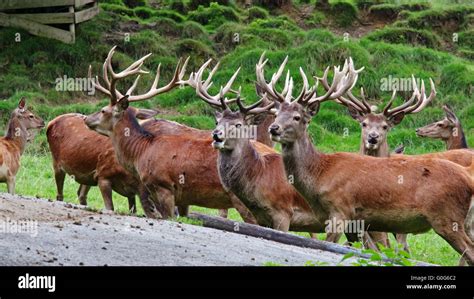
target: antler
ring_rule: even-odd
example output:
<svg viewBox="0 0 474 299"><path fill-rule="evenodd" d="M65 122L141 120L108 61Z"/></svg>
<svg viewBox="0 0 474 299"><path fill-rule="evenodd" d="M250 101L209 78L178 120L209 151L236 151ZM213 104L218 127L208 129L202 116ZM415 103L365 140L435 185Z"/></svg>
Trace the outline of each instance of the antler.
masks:
<svg viewBox="0 0 474 299"><path fill-rule="evenodd" d="M353 75L351 80L353 80L352 85L348 88L346 93L349 98L347 98L342 95L336 98L336 100L334 101L347 107L351 107L357 110L362 114L366 114L371 112L371 108L365 97L363 89L361 87L361 95L362 99L360 100L353 95L352 90L356 83L358 78L358 74L365 68L363 66L360 70L355 70L352 58L349 58L349 62L345 61L345 64L342 72L344 72L344 68L346 68L348 73ZM323 77L319 80L322 84L323 88L328 92L329 92L331 88L327 82L327 75L328 67L325 72Z"/></svg>
<svg viewBox="0 0 474 299"><path fill-rule="evenodd" d="M269 83L267 83L264 74L264 68L268 61L268 59L265 59L265 52L263 52L256 66L256 70L257 84L262 88L264 93L273 100L283 102L287 96L288 92L292 93L291 92L292 86L292 80L289 76L289 71L287 74L285 82L285 86L282 92L280 93L276 91L275 86L279 79L283 73L285 67L288 60L288 55L284 60L280 66L276 73L273 74L271 79Z"/></svg>
<svg viewBox="0 0 474 299"><path fill-rule="evenodd" d="M148 72L141 69L144 62L151 54L151 53L144 56L119 73L114 72L111 61L117 47L115 45L109 52L107 57L103 65L103 80L106 86L105 87L101 85L98 76L96 76L94 83L95 88L108 95L111 101L111 105L115 105L118 99L122 98L124 95L115 87L118 80L137 74L139 74L132 85L127 91L125 95L129 95L128 100L131 102L145 100L166 92L182 84L190 84L191 78L185 81L181 79L184 77L189 57L182 63L181 59L179 60L172 79L168 84L160 88L157 87L160 77L160 72L161 64L159 64L154 81L147 93L133 96L131 95L136 87L140 78L140 74L147 74ZM91 78L91 66L89 66L88 78ZM109 80L109 72L111 77Z"/></svg>
<svg viewBox="0 0 474 299"><path fill-rule="evenodd" d="M207 103L213 107L225 110L228 109L228 105L237 100L235 99L228 100L224 95L230 92L237 93L240 99L240 91L235 91L231 89L231 87L237 76L240 70L240 66L225 85L226 86L221 86L219 93L213 96L209 94L209 89L212 85L212 77L215 73L219 67L219 63L213 68L209 74L208 78L204 81L202 80L202 76L205 70L208 66L211 63L212 59L210 59L202 65L200 69L196 73L191 75L189 80L189 85L195 88L198 96Z"/></svg>
<svg viewBox="0 0 474 299"><path fill-rule="evenodd" d="M415 79L413 75L412 76L413 92L411 98L403 104L391 110L390 111L390 107L392 106L395 95L395 89L392 98L384 109L383 112L386 117L392 117L397 114L401 113L408 114L414 114L419 112L425 108L436 96L436 91L434 83L430 77L430 82L431 90L430 94L428 98L426 97L424 80L422 82L421 87L421 91L419 90Z"/></svg>

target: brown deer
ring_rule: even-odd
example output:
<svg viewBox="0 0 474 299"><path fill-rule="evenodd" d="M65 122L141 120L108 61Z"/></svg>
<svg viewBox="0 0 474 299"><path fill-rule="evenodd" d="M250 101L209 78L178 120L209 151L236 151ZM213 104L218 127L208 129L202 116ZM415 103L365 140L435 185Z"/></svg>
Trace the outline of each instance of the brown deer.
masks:
<svg viewBox="0 0 474 299"><path fill-rule="evenodd" d="M393 91L392 96L390 100L381 113L377 113L365 98L363 89L361 87L361 100L352 94L353 85L347 92L347 97L342 96L335 101L348 108L351 117L359 122L361 126L361 133L360 154L376 157L390 157L390 151L387 139L389 131L403 120L406 115L418 113L422 110L433 100L436 95L436 90L433 82L430 78L431 89L431 93L429 97L423 97L425 90L424 82L421 83L421 93L417 86L414 76L412 76L413 92L411 98L402 105L392 109L390 109L396 97L396 90ZM374 241L382 244L386 247L390 246L389 240L387 234L383 233L371 233L371 236ZM395 234L398 244L402 244L405 251L409 251L407 240L407 236L403 234ZM326 92L330 87L323 80L322 84Z"/></svg>
<svg viewBox="0 0 474 299"><path fill-rule="evenodd" d="M275 151L269 148L264 152L257 149L251 138L257 137L248 135L253 131L256 136L255 124L249 123L275 104L271 101L267 100L265 96L255 103L246 107L242 103L239 91L235 100L240 110L234 113L229 107L229 103L221 92L214 96L210 95L208 90L212 83L212 76L217 69L218 65L211 71L206 81L201 80L203 73L212 60L208 60L195 75L195 88L198 96L216 110L217 127L212 133L213 139L212 146L219 151L217 162L220 180L225 188L233 192L239 198L255 217L259 225L270 227L283 231L289 231L324 232L324 219L318 217L306 203L302 197L293 187L285 176L284 168L281 156ZM263 71L263 64L261 59L256 72ZM262 85L258 85L259 93L265 94ZM269 103L264 107L260 107L263 102ZM233 77L239 73L238 69Z"/></svg>
<svg viewBox="0 0 474 299"><path fill-rule="evenodd" d="M8 191L11 195L15 193L15 189L16 175L20 167L20 158L26 147L27 142L35 135L29 132L43 128L45 124L43 120L27 109L25 100L23 97L19 102L18 107L14 109L11 114L6 132L4 137L0 139L0 182L6 182Z"/></svg>
<svg viewBox="0 0 474 299"><path fill-rule="evenodd" d="M57 200L62 201L65 176L67 174L73 177L75 181L79 183L78 195L80 204L87 205L87 194L91 186L98 186L104 201L105 209L114 210L112 198L112 190L127 198L129 205L129 211L136 214L135 195L140 193L139 189L140 183L117 162L110 139L91 130L84 123L84 115L72 113L58 116L47 125L47 137L53 160L53 166L57 190ZM152 110L136 109L135 114L140 118L150 118L157 113Z"/></svg>
<svg viewBox="0 0 474 299"><path fill-rule="evenodd" d="M416 130L416 134L420 137L425 137L429 138L440 139L445 142L447 150L460 149L467 149L468 147L464 132L461 124L459 120L453 111L448 105L444 105L443 108L447 117L441 120L417 129Z"/></svg>
<svg viewBox="0 0 474 299"><path fill-rule="evenodd" d="M210 208L223 209L235 207L246 221L255 223L254 218L236 196L224 190L219 180L216 163L217 155L210 146L212 141L209 131L202 131L191 128L182 129L189 133L177 134L167 134L166 131L176 132L186 126L173 126L165 128L161 131L152 127L160 127L159 121L146 123L151 127L140 126L132 110L128 107L130 102L145 100L152 97L170 90L187 82L182 80L185 70L186 63L179 63L171 81L165 87L157 88L159 77L159 67L153 84L149 91L141 95L131 95L140 77L124 95L115 88L117 81L123 78L145 72L140 68L148 55L135 62L123 71L119 73L115 73L111 65L111 60L115 50L115 46L110 52L104 64L104 78L107 88L103 87L96 79L96 88L110 97L110 104L94 114L87 116L85 122L91 129L110 137L118 160L121 165L144 184L162 217L166 218L173 217L175 204L181 206L197 205ZM228 92L230 87L223 88ZM110 72L111 79L108 78Z"/></svg>
<svg viewBox="0 0 474 299"><path fill-rule="evenodd" d="M339 98L355 83L357 72L350 61L341 71L339 67L334 68L333 85L324 95L317 96L316 89L317 85L311 88L304 82L302 94L295 99L289 95L276 103L276 119L269 129L273 139L281 144L284 164L287 176L292 175L295 180L294 185L312 207L325 213L328 219L344 223L355 220L363 220L365 225L376 231L402 233L423 233L433 228L435 232L445 239L470 265L474 265L474 237L471 230L474 211L474 185L466 169L449 161L438 159L403 156L387 158L379 158L350 153L325 154L316 150L312 144L307 130L309 122L318 111L322 102ZM326 83L329 67L319 81Z"/></svg>

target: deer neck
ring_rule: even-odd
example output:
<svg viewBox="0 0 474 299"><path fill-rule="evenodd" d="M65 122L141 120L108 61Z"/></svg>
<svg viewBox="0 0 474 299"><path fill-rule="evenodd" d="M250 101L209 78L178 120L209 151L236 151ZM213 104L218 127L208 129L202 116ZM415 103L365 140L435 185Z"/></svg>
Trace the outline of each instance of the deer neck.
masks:
<svg viewBox="0 0 474 299"><path fill-rule="evenodd" d="M450 137L446 140L445 141L447 150L468 148L467 142L461 125L459 124L458 124L455 129L456 134L450 134Z"/></svg>
<svg viewBox="0 0 474 299"><path fill-rule="evenodd" d="M218 157L219 173L226 188L234 190L242 190L243 184L244 186L243 180L247 178L246 171L255 168L255 163L259 160L259 155L248 139L242 138L244 139L239 139L234 149L226 151L219 151Z"/></svg>
<svg viewBox="0 0 474 299"><path fill-rule="evenodd" d="M141 156L153 139L154 135L142 128L130 109L127 109L123 117L114 126L111 136L112 143L117 157L121 165L125 167L129 171L135 174L134 166L136 159Z"/></svg>
<svg viewBox="0 0 474 299"><path fill-rule="evenodd" d="M389 147L387 140L385 139L380 145L377 149L367 149L365 146L365 142L362 138L360 146L360 154L369 156L378 157L388 157L390 156Z"/></svg>
<svg viewBox="0 0 474 299"><path fill-rule="evenodd" d="M321 206L318 199L319 195L318 191L319 187L314 183L319 181L319 177L323 170L323 166L322 159L323 155L315 149L307 132L303 138L298 138L297 141L291 144L282 144L282 154L287 178L302 195L306 198L309 205L316 211L322 211Z"/></svg>
<svg viewBox="0 0 474 299"><path fill-rule="evenodd" d="M266 145L273 148L274 144L268 131L269 126L274 122L275 117L272 115L267 115L263 121L257 126L257 141Z"/></svg>
<svg viewBox="0 0 474 299"><path fill-rule="evenodd" d="M24 151L26 146L28 135L28 133L26 129L16 117L12 117L9 121L7 131L5 135L5 139L10 140L17 146L20 153L21 155Z"/></svg>

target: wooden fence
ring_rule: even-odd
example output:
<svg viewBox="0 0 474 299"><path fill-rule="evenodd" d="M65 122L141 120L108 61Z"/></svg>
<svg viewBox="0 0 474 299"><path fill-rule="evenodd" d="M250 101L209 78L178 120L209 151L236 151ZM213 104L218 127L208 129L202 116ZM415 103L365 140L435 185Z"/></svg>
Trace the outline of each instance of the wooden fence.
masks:
<svg viewBox="0 0 474 299"><path fill-rule="evenodd" d="M56 39L66 43L75 43L75 25L95 17L99 11L98 0L0 0L0 26L21 28L32 34L44 37ZM55 10L59 12L48 12ZM58 25L64 28L55 27Z"/></svg>

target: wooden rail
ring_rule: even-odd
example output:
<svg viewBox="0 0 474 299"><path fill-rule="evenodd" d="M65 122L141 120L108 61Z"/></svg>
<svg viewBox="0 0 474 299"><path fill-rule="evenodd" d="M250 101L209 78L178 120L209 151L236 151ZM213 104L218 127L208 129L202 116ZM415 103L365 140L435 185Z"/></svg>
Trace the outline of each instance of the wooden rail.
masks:
<svg viewBox="0 0 474 299"><path fill-rule="evenodd" d="M92 18L99 13L98 0L0 0L0 26L21 28L32 34L44 37L56 39L66 43L75 43L75 25L88 20ZM41 12L46 8L58 8L64 7L64 12ZM51 26L57 24L69 24L69 30L66 30ZM17 12L22 9L36 9L39 13L27 13Z"/></svg>

